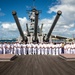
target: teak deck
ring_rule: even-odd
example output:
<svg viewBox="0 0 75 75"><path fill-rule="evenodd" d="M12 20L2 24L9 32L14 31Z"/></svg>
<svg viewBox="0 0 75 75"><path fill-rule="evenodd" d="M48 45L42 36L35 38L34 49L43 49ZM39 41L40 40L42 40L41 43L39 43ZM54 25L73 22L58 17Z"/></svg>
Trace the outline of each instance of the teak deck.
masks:
<svg viewBox="0 0 75 75"><path fill-rule="evenodd" d="M12 54L0 54L0 61L10 61L16 57L16 55Z"/></svg>
<svg viewBox="0 0 75 75"><path fill-rule="evenodd" d="M58 56L44 55L25 55L27 56L21 55L23 56L19 56L14 60L12 61L14 62L0 62L0 75L75 75L75 61L69 61L69 62L62 59Z"/></svg>

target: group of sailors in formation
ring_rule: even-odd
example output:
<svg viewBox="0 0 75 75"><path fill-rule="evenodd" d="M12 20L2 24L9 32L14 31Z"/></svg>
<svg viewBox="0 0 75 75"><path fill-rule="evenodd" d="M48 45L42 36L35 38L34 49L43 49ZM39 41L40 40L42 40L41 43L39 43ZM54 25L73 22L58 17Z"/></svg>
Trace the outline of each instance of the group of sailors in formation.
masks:
<svg viewBox="0 0 75 75"><path fill-rule="evenodd" d="M66 54L75 54L75 44L65 44L63 47L62 43L60 44L46 43L37 43L39 44L35 43L25 44L25 42L23 43L16 42L12 43L11 44L9 43L0 43L0 54L9 54L22 55L58 55L63 53Z"/></svg>

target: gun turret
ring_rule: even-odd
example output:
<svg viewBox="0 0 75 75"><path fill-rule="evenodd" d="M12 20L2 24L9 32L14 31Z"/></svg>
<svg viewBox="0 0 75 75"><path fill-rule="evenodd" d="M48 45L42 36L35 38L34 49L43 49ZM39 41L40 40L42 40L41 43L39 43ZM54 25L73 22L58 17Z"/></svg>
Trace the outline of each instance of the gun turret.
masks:
<svg viewBox="0 0 75 75"><path fill-rule="evenodd" d="M18 19L16 11L13 11L12 14L14 18L17 25L19 31L22 38L22 41L26 41L27 39L27 37L25 37L21 27Z"/></svg>
<svg viewBox="0 0 75 75"><path fill-rule="evenodd" d="M48 42L52 32L59 18L62 13L61 11L58 11L54 21L48 33L46 40L46 42Z"/></svg>
<svg viewBox="0 0 75 75"><path fill-rule="evenodd" d="M35 12L35 21L34 30L34 34L35 38L34 39L36 43L38 39L37 37L37 33L38 23L38 17L39 13L36 9Z"/></svg>

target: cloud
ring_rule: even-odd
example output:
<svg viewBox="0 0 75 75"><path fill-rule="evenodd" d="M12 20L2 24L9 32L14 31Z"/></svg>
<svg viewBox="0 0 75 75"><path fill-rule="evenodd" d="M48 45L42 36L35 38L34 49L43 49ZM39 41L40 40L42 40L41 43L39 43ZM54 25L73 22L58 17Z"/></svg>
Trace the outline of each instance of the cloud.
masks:
<svg viewBox="0 0 75 75"><path fill-rule="evenodd" d="M15 23L11 23L8 22L4 23L1 24L2 28L7 30L10 31L10 30L13 31L17 29L17 27Z"/></svg>
<svg viewBox="0 0 75 75"><path fill-rule="evenodd" d="M22 17L24 18L19 18L20 24L23 30L25 31L26 27L26 23L28 23L28 21L26 17Z"/></svg>
<svg viewBox="0 0 75 75"><path fill-rule="evenodd" d="M11 30L12 31L17 30L17 26L16 23L6 22L2 23L1 25L3 29ZM26 17L22 17L24 18L19 18L20 26L23 28L27 22L27 21Z"/></svg>
<svg viewBox="0 0 75 75"><path fill-rule="evenodd" d="M48 19L46 18L39 21L40 28L43 22L43 33L48 33L49 30L53 22L53 19Z"/></svg>
<svg viewBox="0 0 75 75"><path fill-rule="evenodd" d="M50 13L55 12L55 13L59 10L63 11L62 12L62 15L61 15L59 20L57 24L54 29L55 30L51 33L58 35L60 35L68 37L72 37L72 36L75 32L75 0L57 0L62 2L61 3L61 4L58 5L58 4L50 8L49 7L48 13L52 14Z"/></svg>
<svg viewBox="0 0 75 75"><path fill-rule="evenodd" d="M0 38L9 38L7 39L12 38L18 38L16 37L20 36L16 23L6 22L0 22ZM22 17L24 18L19 18L19 21L22 29L24 32L26 28L25 27L25 23L26 25L27 21L26 17Z"/></svg>

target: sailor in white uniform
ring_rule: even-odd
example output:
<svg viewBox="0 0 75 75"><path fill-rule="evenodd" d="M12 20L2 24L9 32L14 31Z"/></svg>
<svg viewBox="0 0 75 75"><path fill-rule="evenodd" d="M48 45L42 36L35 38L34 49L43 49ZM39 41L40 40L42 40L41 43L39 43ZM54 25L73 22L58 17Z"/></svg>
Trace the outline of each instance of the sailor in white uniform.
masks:
<svg viewBox="0 0 75 75"><path fill-rule="evenodd" d="M10 45L10 54L13 54L14 50L13 49L14 47L12 42Z"/></svg>
<svg viewBox="0 0 75 75"><path fill-rule="evenodd" d="M62 48L60 44L58 46L59 54L63 53L62 52Z"/></svg>
<svg viewBox="0 0 75 75"><path fill-rule="evenodd" d="M44 44L44 54L47 55L47 44Z"/></svg>
<svg viewBox="0 0 75 75"><path fill-rule="evenodd" d="M74 45L72 43L71 48L71 54L74 54Z"/></svg>
<svg viewBox="0 0 75 75"><path fill-rule="evenodd" d="M71 53L70 46L69 44L67 47L68 49L67 54L70 54Z"/></svg>
<svg viewBox="0 0 75 75"><path fill-rule="evenodd" d="M59 53L59 50L58 45L54 45L56 46L56 55L60 54Z"/></svg>
<svg viewBox="0 0 75 75"><path fill-rule="evenodd" d="M56 51L55 45L52 45L52 55L55 55L55 49Z"/></svg>
<svg viewBox="0 0 75 75"><path fill-rule="evenodd" d="M14 42L13 47L14 51L12 52L17 55L17 44L18 43Z"/></svg>
<svg viewBox="0 0 75 75"><path fill-rule="evenodd" d="M17 54L20 55L21 55L21 46L18 41L16 45L17 45Z"/></svg>
<svg viewBox="0 0 75 75"><path fill-rule="evenodd" d="M65 44L64 49L64 54L67 54L67 48Z"/></svg>
<svg viewBox="0 0 75 75"><path fill-rule="evenodd" d="M4 42L2 46L3 52L3 54L6 54L6 43Z"/></svg>
<svg viewBox="0 0 75 75"><path fill-rule="evenodd" d="M41 55L44 55L44 47L43 42L41 45L40 43L41 49Z"/></svg>
<svg viewBox="0 0 75 75"><path fill-rule="evenodd" d="M24 43L21 44L23 54L26 55L27 53L26 48L26 44Z"/></svg>
<svg viewBox="0 0 75 75"><path fill-rule="evenodd" d="M48 47L49 55L53 54L52 53L52 45L50 44L48 44Z"/></svg>
<svg viewBox="0 0 75 75"><path fill-rule="evenodd" d="M26 45L28 46L28 55L31 55L32 54L31 49L32 51L31 46L31 44Z"/></svg>
<svg viewBox="0 0 75 75"><path fill-rule="evenodd" d="M36 54L36 47L34 43L33 46L33 55Z"/></svg>
<svg viewBox="0 0 75 75"><path fill-rule="evenodd" d="M40 45L38 43L37 48L38 52L37 50L38 53L36 54L40 55Z"/></svg>
<svg viewBox="0 0 75 75"><path fill-rule="evenodd" d="M6 43L6 54L10 54L10 43Z"/></svg>

